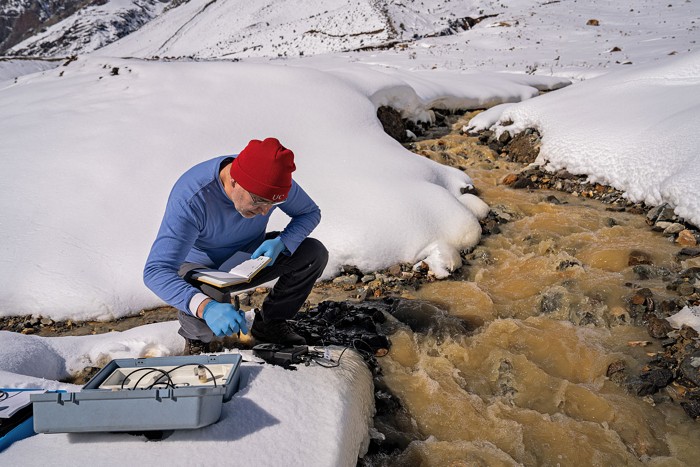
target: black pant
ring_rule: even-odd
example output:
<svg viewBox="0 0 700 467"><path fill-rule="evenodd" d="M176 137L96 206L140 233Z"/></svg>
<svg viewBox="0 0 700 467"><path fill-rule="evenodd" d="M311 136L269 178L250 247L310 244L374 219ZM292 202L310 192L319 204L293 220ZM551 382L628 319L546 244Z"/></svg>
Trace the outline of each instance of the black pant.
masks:
<svg viewBox="0 0 700 467"><path fill-rule="evenodd" d="M328 252L321 242L312 238L306 238L291 256L280 254L272 266L267 266L256 275L251 282L237 285L222 289L210 286L190 278L193 270L204 266L188 263L183 264L179 272L182 277L214 300L225 303L230 303L233 292L251 288L279 277L279 279L263 302L262 309L262 316L265 321L292 319L307 299L315 282L324 270L328 259ZM180 311L178 315L180 326L179 334L186 338L208 342L214 340L214 335L204 320ZM267 234L266 238L273 238L280 233L276 232Z"/></svg>

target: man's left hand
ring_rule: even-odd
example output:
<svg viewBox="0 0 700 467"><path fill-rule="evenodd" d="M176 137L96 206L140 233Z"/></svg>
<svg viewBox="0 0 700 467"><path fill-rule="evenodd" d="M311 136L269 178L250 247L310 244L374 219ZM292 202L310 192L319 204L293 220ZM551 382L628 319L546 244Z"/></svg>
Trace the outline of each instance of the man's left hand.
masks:
<svg viewBox="0 0 700 467"><path fill-rule="evenodd" d="M266 240L254 251L251 257L254 259L260 256L266 256L272 259L268 264L268 266L273 265L276 259L282 251L284 251L286 247L280 238L277 237L272 239Z"/></svg>

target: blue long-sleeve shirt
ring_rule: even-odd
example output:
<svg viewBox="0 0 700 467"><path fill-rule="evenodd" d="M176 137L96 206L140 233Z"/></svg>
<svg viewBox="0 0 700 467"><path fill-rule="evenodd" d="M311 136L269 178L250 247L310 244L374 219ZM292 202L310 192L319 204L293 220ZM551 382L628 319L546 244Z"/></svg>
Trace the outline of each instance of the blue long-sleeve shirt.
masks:
<svg viewBox="0 0 700 467"><path fill-rule="evenodd" d="M144 270L144 283L158 296L167 303L187 313L192 313L189 307L190 301L200 291L189 284L177 274L179 269L184 262L198 263L211 268L217 268L237 251L253 252L264 240L265 232L271 214L277 206L292 219L279 236L289 252L293 253L301 243L319 223L321 216L320 209L294 180L286 202L274 207L265 215L257 215L252 218L245 218L238 213L233 203L226 194L219 176L222 165L237 156L221 156L194 166L182 175L171 191L161 225L148 257Z"/></svg>

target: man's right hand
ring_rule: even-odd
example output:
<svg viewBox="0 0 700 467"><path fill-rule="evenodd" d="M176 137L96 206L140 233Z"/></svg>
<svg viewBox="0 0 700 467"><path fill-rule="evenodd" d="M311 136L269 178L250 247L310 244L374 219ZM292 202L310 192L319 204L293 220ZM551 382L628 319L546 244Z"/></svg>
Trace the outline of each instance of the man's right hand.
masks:
<svg viewBox="0 0 700 467"><path fill-rule="evenodd" d="M230 336L240 331L247 335L248 331L244 314L240 312L231 304L222 303L212 300L204 306L203 314L203 318L214 334L218 337Z"/></svg>

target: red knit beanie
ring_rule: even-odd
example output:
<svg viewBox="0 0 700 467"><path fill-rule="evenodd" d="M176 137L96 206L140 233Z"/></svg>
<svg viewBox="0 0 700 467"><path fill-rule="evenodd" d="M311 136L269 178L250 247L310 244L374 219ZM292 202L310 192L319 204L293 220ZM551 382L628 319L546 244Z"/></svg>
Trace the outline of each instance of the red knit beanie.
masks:
<svg viewBox="0 0 700 467"><path fill-rule="evenodd" d="M292 173L295 169L293 152L281 145L277 138L268 138L263 141L257 140L251 140L248 144L232 162L230 170L231 177L246 190L260 197L276 202L285 201L292 185Z"/></svg>

